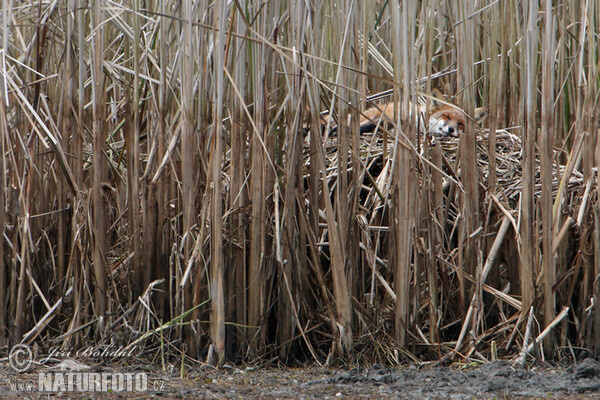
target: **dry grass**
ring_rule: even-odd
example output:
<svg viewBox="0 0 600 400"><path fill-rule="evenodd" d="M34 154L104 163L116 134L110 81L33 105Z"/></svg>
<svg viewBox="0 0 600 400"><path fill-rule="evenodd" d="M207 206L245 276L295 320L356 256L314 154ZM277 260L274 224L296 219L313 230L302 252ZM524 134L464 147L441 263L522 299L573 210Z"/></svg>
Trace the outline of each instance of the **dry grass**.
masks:
<svg viewBox="0 0 600 400"><path fill-rule="evenodd" d="M80 346L86 343L144 344L148 356L165 361L169 355L220 364L226 361L268 362L356 360L398 363L404 361L490 360L501 357L524 361L534 342L543 349L535 355L555 359L597 352L600 341L599 285L600 263L597 168L600 163L598 49L600 9L596 2L480 2L316 1L267 2L235 1L92 3L76 1L28 3L3 1L0 95L1 184L0 297L0 341L6 345L24 341L45 348L55 345ZM460 140L433 141L421 134L409 104L436 87L469 113L482 103L491 110L484 129L470 122ZM357 128L360 112L384 95L399 103L396 127L361 136ZM318 123L321 110L330 110L339 125L336 134L324 133Z"/></svg>

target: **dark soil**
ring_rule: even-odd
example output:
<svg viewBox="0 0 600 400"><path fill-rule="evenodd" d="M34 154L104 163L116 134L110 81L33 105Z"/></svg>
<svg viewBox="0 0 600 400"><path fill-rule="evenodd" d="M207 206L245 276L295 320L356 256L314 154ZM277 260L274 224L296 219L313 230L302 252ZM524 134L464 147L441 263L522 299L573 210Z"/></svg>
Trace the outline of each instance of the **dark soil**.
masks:
<svg viewBox="0 0 600 400"><path fill-rule="evenodd" d="M384 367L376 364L369 368L357 368L349 370L335 370L315 367L303 369L242 369L227 367L220 370L204 369L188 370L184 377L162 373L161 368L146 365L110 368L103 366L92 367L93 372L109 372L127 370L131 372L147 372L149 377L148 391L123 393L107 392L90 394L80 393L58 393L44 394L33 392L25 393L11 390L10 382L37 382L37 370L19 375L3 365L0 374L4 384L0 389L0 398L29 398L33 399L62 398L99 398L103 399L124 398L143 398L274 399L499 399L514 398L600 399L600 363L592 359L587 359L566 369L526 368L513 367L509 362L498 361L471 368L441 367L420 369L414 366L398 367Z"/></svg>

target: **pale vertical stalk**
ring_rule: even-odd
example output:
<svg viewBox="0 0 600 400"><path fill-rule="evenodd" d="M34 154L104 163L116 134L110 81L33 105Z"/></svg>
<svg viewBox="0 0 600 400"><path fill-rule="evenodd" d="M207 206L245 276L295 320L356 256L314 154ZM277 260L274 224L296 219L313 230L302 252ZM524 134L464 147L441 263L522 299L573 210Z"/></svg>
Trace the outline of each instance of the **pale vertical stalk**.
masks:
<svg viewBox="0 0 600 400"><path fill-rule="evenodd" d="M25 329L24 323L25 323L26 302L29 284L27 280L26 271L31 268L31 262L29 241L30 229L30 216L28 211L31 205L32 176L33 174L33 158L30 153L27 157L29 161L24 174L24 178L21 184L24 190L19 194L18 205L24 212L16 218L19 225L18 233L21 246L19 250L19 257L20 263L15 261L15 263L18 267L18 281L14 283L17 288L17 292L14 323L14 329L11 336L11 344L20 342Z"/></svg>
<svg viewBox="0 0 600 400"><path fill-rule="evenodd" d="M349 162L351 167L350 182L347 189L348 209L348 224L346 236L347 262L347 277L349 284L350 299L358 293L365 293L363 285L364 281L359 278L365 270L359 271L361 257L359 240L360 235L356 217L358 213L361 189L364 172L360 157L361 151L361 138L358 113L365 99L354 90L350 90L348 95L351 106L351 118L349 127L351 134L348 135L350 139L350 157ZM359 36L358 32L361 28L366 5L364 1L355 1L353 7L348 31L349 35L348 40L350 51L346 51L346 65L358 71L363 67L362 60L356 60L356 56L361 54L352 49L360 49ZM353 71L348 76L348 87L360 90L365 93L362 80L360 75ZM354 318L353 330L358 327L358 320ZM362 29L363 37L366 30Z"/></svg>
<svg viewBox="0 0 600 400"><path fill-rule="evenodd" d="M257 132L252 136L251 151L251 162L250 195L252 206L251 210L249 251L250 255L248 271L248 324L258 329L250 329L249 353L253 356L257 355L264 342L265 335L263 319L266 275L264 269L265 235L265 228L264 219L266 215L265 202L266 193L265 182L266 177L265 168L266 161L261 143L264 139L268 130L266 118L267 103L264 82L266 73L264 68L266 57L267 46L261 43L252 46L252 68L254 112L254 116ZM255 23L255 30L261 34L267 31L267 20L265 12L261 12ZM252 9L258 9L261 3L254 0Z"/></svg>
<svg viewBox="0 0 600 400"><path fill-rule="evenodd" d="M101 0L97 0L94 4L92 10L93 51L92 56L92 102L93 124L93 182L92 190L94 249L93 254L93 266L96 285L94 300L96 317L100 319L98 327L99 331L103 330L104 316L106 312L106 292L107 286L106 282L107 226L107 206L102 191L102 186L105 181L106 174L105 145L104 133L106 132L104 125L105 92L103 67L104 51L104 37L105 27Z"/></svg>
<svg viewBox="0 0 600 400"><path fill-rule="evenodd" d="M337 103L338 119L337 156L337 181L335 195L335 199L337 217L342 249L344 256L347 256L348 219L349 215L348 200L348 173L349 139L348 129L349 127L347 116L349 112L348 104L349 100L348 86L349 72L340 65L349 66L351 38L350 35L351 30L350 23L352 20L353 0L344 0L337 3L337 33L342 35L339 42L341 43L338 76L337 82L339 86L337 93L338 99ZM343 264L346 265L346 259ZM334 42L337 42L334 37Z"/></svg>
<svg viewBox="0 0 600 400"><path fill-rule="evenodd" d="M212 49L214 45L214 36L211 30L195 30L197 41L193 43L194 56L190 63L197 66L194 72L198 77L197 81L198 85L192 102L189 106L191 114L194 118L192 126L199 125L201 131L209 134L192 135L192 142L195 147L204 151L193 151L195 198L203 198L202 204L198 213L200 217L197 243L204 243L209 237L207 222L210 218L210 160L210 151L205 150L211 147L212 134L214 129L213 112L214 99L212 95L214 92L213 59L210 58ZM210 273L206 264L197 258L196 277L190 300L182 299L196 304L203 299L210 298ZM214 4L209 0L200 0L195 2L195 9L200 22L209 25L214 17L214 9L208 6ZM201 317L201 309L195 309L193 316L194 320ZM194 346L201 343L198 337ZM169 191L176 191L175 187L171 186ZM196 19L194 15L194 19L190 18L190 22ZM168 97L168 83L166 88ZM195 103L198 107L191 107ZM175 308L180 307L176 303ZM184 308L186 303L182 303Z"/></svg>
<svg viewBox="0 0 600 400"><path fill-rule="evenodd" d="M438 301L439 291L437 282L438 276L437 271L442 270L438 267L439 263L438 258L439 249L444 245L443 228L446 224L444 209L443 178L439 170L431 169L430 185L433 186L434 191L431 197L430 217L428 219L438 223L429 223L430 230L429 235L431 245L430 258L428 265L427 276L429 287L429 293L430 313L429 317L430 329L429 335L432 343L438 343L439 339L438 318L439 306ZM442 171L442 150L440 144L438 143L431 148L431 162Z"/></svg>
<svg viewBox="0 0 600 400"><path fill-rule="evenodd" d="M323 187L322 192L325 201L327 220L327 227L330 240L331 263L334 294L337 315L338 335L339 333L338 351L342 354L348 354L352 347L352 329L351 325L352 315L351 295L349 290L346 272L346 262L347 206L347 163L348 154L347 127L347 104L334 96L333 102L338 101L339 124L338 129L338 144L337 189L335 193L337 210L333 208L324 165L320 165L321 169ZM336 20L341 41L339 49L338 63L342 64L346 58L349 44L347 35L349 19L355 6L354 1L350 0L345 4L343 2L338 11ZM347 102L347 92L343 89L344 69L338 64L335 81L338 85L335 95L340 97Z"/></svg>
<svg viewBox="0 0 600 400"><path fill-rule="evenodd" d="M309 139L310 143L309 158L308 196L309 202L309 221L310 229L316 234L318 230L319 188L319 176L318 163L314 161L314 156L317 152L317 146L320 145L321 129L321 123L318 117L320 109L320 102L318 96L319 88L314 79L308 79L307 97L306 101L309 108L308 113L304 118L308 121L310 126ZM314 27L312 33L306 36L307 44L306 51L311 54L320 55L319 51L322 51L322 46L318 46L315 42L320 32L320 28L319 23L322 17L319 12L312 14ZM313 59L307 59L307 68L312 72L318 74L318 63ZM319 264L318 268L322 267Z"/></svg>
<svg viewBox="0 0 600 400"><path fill-rule="evenodd" d="M182 8L183 30L181 70L181 88L182 110L181 143L181 175L182 183L181 187L182 193L183 223L182 231L186 241L184 249L184 259L187 260L191 254L192 243L191 236L189 236L190 230L194 223L195 185L194 173L196 165L194 157L195 142L193 128L194 130L193 103L193 70L195 59L195 47L193 39L193 32L192 25L194 21L193 4L192 0L188 0L183 2Z"/></svg>
<svg viewBox="0 0 600 400"><path fill-rule="evenodd" d="M497 114L502 127L509 126L511 121L518 120L519 124L523 122L524 102L524 91L521 85L523 81L524 68L519 68L523 65L524 55L524 46L520 46L514 53L509 50L517 40L523 41L524 23L525 19L522 15L523 9L521 4L506 2L502 3L501 15L503 19L512 23L502 24L503 35L502 40L504 77L501 89L504 101L504 109L500 108ZM509 256L516 261L509 270L512 291L515 295L522 293L523 284L522 275L524 270L523 265L525 258L522 251L521 230L516 231L517 239L517 246L511 246L508 250ZM519 213L517 216L520 224L522 220L522 203L520 202L517 209ZM524 311L520 318L521 322L527 319L527 315ZM530 239L528 248L532 251L532 244ZM522 139L524 138L523 131L518 131ZM532 289L529 293L533 295L533 286L528 286ZM524 304L523 309L527 310L528 306ZM529 278L529 283L533 282L533 278ZM520 195L519 202L524 198ZM533 260L529 254L529 260ZM532 267L528 270L533 271Z"/></svg>
<svg viewBox="0 0 600 400"><path fill-rule="evenodd" d="M196 176L197 167L196 160L196 135L194 135L193 94L194 81L193 76L196 54L196 45L193 34L194 10L193 0L187 0L182 3L181 11L182 15L181 22L183 26L181 42L181 50L180 73L181 87L180 91L181 99L181 169L180 173L181 179L181 200L182 218L183 252L182 259L187 260L191 257L193 245L192 228L195 222ZM193 297L193 287L191 286L178 291L178 314L192 307L194 301L199 301ZM196 352L197 339L192 335L188 335L187 342L192 353Z"/></svg>
<svg viewBox="0 0 600 400"><path fill-rule="evenodd" d="M76 128L73 133L72 148L76 156L73 161L73 175L78 187L82 187L83 179L83 123L84 110L86 102L85 95L86 65L83 56L86 28L84 17L85 9L82 5L83 0L70 0L69 7L75 15L77 30L77 46L79 50L77 60L77 89ZM81 264L81 253L77 244L77 238L73 235L71 246L72 251L70 255L69 264L73 266L73 279L74 283L73 298L73 316L69 324L69 331L75 331L81 324L83 305L86 296L84 288L85 281L82 276L89 276L89 268L88 263ZM81 227L81 215L79 203L80 199L75 199L71 224L71 232L79 232ZM66 338L63 345L68 346L79 343L80 335L74 335Z"/></svg>
<svg viewBox="0 0 600 400"><path fill-rule="evenodd" d="M467 119L464 133L461 137L461 161L463 182L465 190L462 197L461 206L461 212L463 219L461 223L459 246L461 253L459 269L461 280L460 302L463 313L467 305L467 292L463 275L465 273L472 275L477 274L478 280L476 290L478 294L477 298L479 302L482 290L478 270L481 266L478 261L479 255L479 238L470 236L480 227L479 208L479 188L477 164L477 156L476 135L473 124ZM456 28L458 69L457 80L457 91L462 92L462 105L468 115L473 115L475 91L473 86L474 80L473 64L475 60L474 56L473 41L475 34L473 19L468 17L475 11L473 2L459 2L458 7L458 19L463 22ZM478 321L477 317L472 321Z"/></svg>
<svg viewBox="0 0 600 400"><path fill-rule="evenodd" d="M361 73L357 80L358 80L358 89L360 93L367 93L367 73L369 65L368 50L368 45L370 34L371 36L372 11L376 7L370 7L374 4L370 1L362 1L358 3L359 10L357 14L360 18L356 18L356 26L360 26L360 31L362 35L362 43L358 43L359 38L357 34L357 47L360 50L359 69ZM360 103L357 103L358 109L362 111L365 109L365 97L360 97Z"/></svg>
<svg viewBox="0 0 600 400"><path fill-rule="evenodd" d="M577 78L577 119L579 127L575 130L584 136L584 146L582 153L581 167L585 182L597 180L597 172L593 169L600 164L600 142L598 138L600 123L600 113L598 75L600 53L598 49L598 40L591 39L597 35L600 19L600 8L596 1L585 1L585 8L582 13L580 26L582 30L579 42L580 59L575 74ZM587 279L581 291L582 298L588 298L593 297L593 303L597 305L600 300L600 285L596 283L600 270L598 261L600 250L597 241L599 233L598 222L597 205L594 209L594 226L590 236L594 244L593 261L587 269L591 270L588 275L591 279ZM594 354L600 354L600 311L595 306L592 315L586 314L587 319L591 317L593 324L586 338L586 346L591 348ZM555 261L557 275L563 274L564 269L559 267L561 261ZM561 336L561 342L557 346L562 346L566 338L566 333ZM557 204L555 204L555 216L561 214ZM563 196L557 196L557 201L561 201ZM573 291L569 291L569 299ZM563 255L559 249L559 255Z"/></svg>
<svg viewBox="0 0 600 400"><path fill-rule="evenodd" d="M131 268L136 278L137 294L141 293L149 282L144 282L145 273L141 264L141 234L140 230L141 224L139 189L139 145L140 125L139 95L140 81L139 77L140 69L140 39L139 0L134 0L132 17L133 19L133 71L132 94L130 97L133 103L130 108L131 114L126 117L133 123L125 133L126 137L127 157L127 183L129 222L129 228L131 239L133 254ZM127 39L126 46L131 42Z"/></svg>
<svg viewBox="0 0 600 400"><path fill-rule="evenodd" d="M132 154L134 151L132 148L133 123L132 106L132 89L133 81L128 81L131 83L122 88L118 87L114 88L115 95L108 95L108 97L124 98L124 113L123 132L126 154L125 158L127 178L125 184L128 228L130 247L133 247L133 233L134 229L133 224L133 212L138 205L131 205L134 196L131 192L133 176L132 175L134 169L132 165ZM139 251L138 255L132 254L131 261L132 265L131 268L133 285L132 289L136 296L142 294L142 281L139 268ZM123 43L123 55L124 59L130 61L132 50L135 51L128 36L125 36ZM134 70L131 61L127 66L130 70ZM137 193L135 194L137 204ZM127 17L131 17L131 12Z"/></svg>
<svg viewBox="0 0 600 400"><path fill-rule="evenodd" d="M597 207L593 207L593 214L594 219L593 242L594 256L593 269L594 277L600 276L600 212ZM600 354L600 307L594 307L592 339L590 343L595 355ZM600 285L596 284L593 287L594 301L600 300ZM600 166L600 140L596 146L596 166ZM599 191L597 186L596 190Z"/></svg>
<svg viewBox="0 0 600 400"><path fill-rule="evenodd" d="M489 77L499 77L499 79L489 79L489 108L490 112L489 121L489 139L488 143L489 165L489 172L487 182L490 193L495 194L497 189L496 154L496 131L498 124L498 105L501 104L503 71L502 67L504 59L502 33L503 32L502 25L494 21L501 21L503 4L498 4L498 6L492 8L489 12L487 20L487 26L490 32L490 39L485 42L487 56L491 58L489 66ZM500 50L500 56L497 54Z"/></svg>
<svg viewBox="0 0 600 400"><path fill-rule="evenodd" d="M576 12L580 15L581 20L577 21L579 28L579 39L577 43L577 52L575 53L577 58L576 67L573 71L574 83L576 85L573 89L574 94L575 120L575 127L574 131L576 136L584 135L585 124L584 105L586 98L587 89L585 83L586 79L594 79L597 77L586 77L587 64L586 59L586 44L588 40L595 40L595 32L591 32L592 38L588 39L588 11L590 0L586 0L584 3L580 2ZM559 190L556 200L555 212L556 212L554 223L557 231L560 223L559 210L558 204L560 204L564 195L564 190ZM579 166L579 160L577 160L577 169ZM573 19L577 19L574 14ZM569 160L573 162L576 160Z"/></svg>
<svg viewBox="0 0 600 400"><path fill-rule="evenodd" d="M234 211L231 224L232 228L233 242L231 248L231 262L234 269L234 292L235 296L233 304L236 323L240 324L246 343L249 339L247 327L247 298L245 290L247 283L246 270L247 266L246 231L245 227L247 218L246 213L242 212L247 202L245 184L247 153L247 139L248 123L245 119L243 107L243 99L233 96L233 109L231 129L231 187L230 191L231 207ZM247 67L246 62L247 42L241 38L233 38L235 56L233 77L237 88L244 97L247 91ZM247 28L242 16L235 16L235 31L242 36L247 35ZM240 0L240 9L245 10L247 5L245 0Z"/></svg>
<svg viewBox="0 0 600 400"><path fill-rule="evenodd" d="M570 24L567 19L568 13L564 9L561 13L556 12L557 22L556 26L557 32L557 38L561 38L561 41L557 43L556 55L555 82L566 82L569 78L569 72L571 69L571 59L572 55L568 54L568 50L572 47L576 47L571 42L570 35L567 31ZM564 133L568 132L569 128L567 126L570 113L569 106L570 101L568 96L566 95L568 86L566 84L563 90L556 92L558 96L555 103L555 119L556 135L555 139L557 143L563 142L564 138Z"/></svg>
<svg viewBox="0 0 600 400"><path fill-rule="evenodd" d="M2 47L0 51L0 70L2 71L3 75L0 80L0 101L4 102L4 107L9 106L8 89L6 85L6 80L5 71L7 71L6 54L9 48L8 46L9 32L8 25L12 15L12 0L2 0Z"/></svg>
<svg viewBox="0 0 600 400"><path fill-rule="evenodd" d="M6 148L5 144L8 137L8 133L5 109L5 97L3 92L0 96L0 149L2 152L0 158L0 232L4 233L7 225L6 212L6 162L5 153ZM5 299L6 291L6 278L5 280L6 267L4 257L0 257L0 298ZM0 326L3 327L9 326L6 323L6 315L9 310L4 306L0 308ZM6 342L5 328L0 331L0 345L4 346ZM0 240L0 254L4 254L4 245L5 239Z"/></svg>
<svg viewBox="0 0 600 400"><path fill-rule="evenodd" d="M523 97L523 108L524 112L522 133L524 146L523 151L523 157L520 230L521 240L521 261L522 267L521 280L522 310L526 313L532 303L534 296L534 288L535 260L536 256L533 230L535 221L534 187L535 177L534 165L535 155L536 122L535 118L536 104L536 66L538 41L537 32L537 2L524 2L523 7L523 18L527 18L526 23L524 46L524 64L521 70L521 81L524 92Z"/></svg>
<svg viewBox="0 0 600 400"><path fill-rule="evenodd" d="M441 173L425 165L424 177L429 178L424 181L424 189L428 192L422 194L427 200L420 213L425 217L424 222L427 232L427 238L430 251L425 259L426 267L426 283L428 287L428 299L426 300L429 304L429 338L432 343L438 343L439 339L438 318L438 298L439 294L438 281L438 260L439 250L443 244L443 230L439 228L445 226L444 209L443 179ZM430 77L433 71L434 35L434 24L430 23L423 28L425 37L421 52L420 63L422 72L418 76ZM423 143L424 152L429 152L432 163L442 170L442 150L439 143L435 143L430 147ZM422 11L425 15L426 20L433 20L436 4L427 3L423 5ZM425 83L425 93L430 94L432 82L430 78ZM427 99L428 107L431 107L431 100ZM425 121L426 126L429 121Z"/></svg>
<svg viewBox="0 0 600 400"><path fill-rule="evenodd" d="M4 91L0 92L0 182L0 232L3 236L6 229L7 222L6 213L6 186L7 182L6 175L7 170L6 165L6 145L9 135L6 117L6 112L5 107L7 103ZM4 304L0 309L0 327L3 327L0 331L0 346L6 345L6 334L4 327L7 327L7 316L6 314L10 312ZM4 257L0 257L0 299L6 299L6 267ZM4 254L4 246L5 239L0 240L0 254ZM3 25L3 32L7 32L6 31Z"/></svg>
<svg viewBox="0 0 600 400"><path fill-rule="evenodd" d="M288 68L291 72L288 84L290 90L288 114L287 116L289 129L285 139L287 156L287 164L285 168L286 183L283 215L282 238L284 254L282 260L278 260L281 277L278 280L279 315L278 340L281 345L279 353L280 357L285 360L289 355L289 344L293 338L294 330L294 324L293 303L297 302L299 289L294 271L298 271L306 265L301 262L300 235L296 214L302 211L297 208L296 193L298 189L298 172L302 167L302 137L294 133L298 131L300 112L301 79L302 75L297 63L290 63ZM302 17L304 13L304 3L300 1L291 1L289 11L290 15L288 37L293 48L301 50L304 31L302 21ZM294 59L294 61L302 62L303 61Z"/></svg>
<svg viewBox="0 0 600 400"><path fill-rule="evenodd" d="M212 183L213 187L211 203L211 266L210 270L211 276L211 340L216 352L216 364L220 366L224 362L225 352L225 309L223 247L222 204L222 181L221 177L223 164L223 107L225 44L225 25L227 13L227 5L226 0L217 0L215 14L215 25L214 42L215 46L214 55L215 74L214 97L215 102L214 115L214 129L212 137L212 147L213 151L211 155Z"/></svg>
<svg viewBox="0 0 600 400"><path fill-rule="evenodd" d="M140 265L142 280L142 288L146 289L151 281L164 278L166 282L170 282L167 272L167 268L158 265L159 253L159 245L166 235L158 221L162 221L164 211L162 199L164 191L164 173L155 184L150 181L152 173L156 171L156 160L162 160L165 150L165 124L164 101L165 103L163 72L165 68L164 62L165 34L165 18L157 15L156 20L158 32L158 39L156 45L156 50L158 54L159 82L155 90L157 90L156 113L148 113L148 122L152 115L156 120L157 130L147 130L147 140L149 152L155 149L156 153L153 163L147 163L139 181L139 191L141 198L141 231L144 235L140 237ZM138 119L134 123L134 128L137 133L138 144L136 148L139 156L140 149L139 138L141 131L139 109L136 114ZM154 302L161 311L165 311L164 302L166 291L161 291ZM160 4L150 3L146 8L157 8L162 16L165 2L157 2ZM140 78L140 60L134 60L134 68L136 63L138 67L134 80ZM141 29L138 15L134 31ZM137 91L138 105L141 87L134 85ZM139 2L136 2L136 10L141 11ZM142 32L136 35L138 42ZM134 50L138 56L137 48L134 44ZM135 158L140 169L139 158Z"/></svg>
<svg viewBox="0 0 600 400"><path fill-rule="evenodd" d="M84 6L85 0L76 0L72 9L76 16L77 30L77 48L79 49L78 58L77 89L77 117L76 119L78 124L76 133L74 135L73 148L77 150L77 157L75 161L74 174L76 181L81 188L83 180L83 129L84 131L83 122L86 101L85 94L85 83L87 76L87 69L84 57L86 25L84 19L86 7ZM73 219L75 221L75 214Z"/></svg>
<svg viewBox="0 0 600 400"><path fill-rule="evenodd" d="M587 10L589 2L586 0L585 3L577 2L567 9L565 21L569 20L579 28L574 35L566 34L570 40L570 46L566 46L564 57L577 60L569 64L566 75L567 84L560 89L566 99L564 105L570 109L565 118L570 125L568 129L572 136L573 147L567 161L567 167L561 178L554 202L553 213L553 230L558 233L561 225L562 208L566 190L566 181L570 179L572 167L579 169L581 160L581 149L575 144L580 143L586 147L589 146L589 137L586 133L584 107L586 87L584 83L587 79L585 71L588 67L585 60L585 52L588 22L587 17ZM558 269L558 274L566 273L565 264L565 251L557 251L555 265ZM589 173L584 169L584 177ZM554 106L555 110L560 108ZM558 78L559 83L562 78ZM574 121L570 120L574 116Z"/></svg>
<svg viewBox="0 0 600 400"><path fill-rule="evenodd" d="M541 128L538 139L540 158L542 192L541 201L542 237L542 269L544 276L544 325L548 327L555 317L555 299L553 288L556 273L554 261L554 253L552 248L553 234L553 199L552 201L554 122L553 104L554 100L554 56L555 52L552 7L552 0L544 0L544 37L542 45L542 79ZM544 340L544 347L549 353L553 346L553 335L548 335Z"/></svg>
<svg viewBox="0 0 600 400"><path fill-rule="evenodd" d="M317 153L317 160L321 174L323 200L325 205L325 212L329 237L329 243L331 255L331 263L336 313L337 320L336 325L338 329L339 340L337 349L340 354L347 354L352 347L351 314L349 291L344 269L344 258L340 241L340 234L337 225L333 205L331 200L324 154L323 147L320 145Z"/></svg>
<svg viewBox="0 0 600 400"><path fill-rule="evenodd" d="M336 234L337 238L336 243L341 256L333 266L333 280L336 306L341 316L340 323L343 327L340 331L342 342L341 350L345 353L349 351L352 340L351 323L352 318L351 291L352 286L348 284L348 279L351 275L351 265L348 244L349 235L350 215L348 196L348 168L350 135L348 130L349 126L347 117L349 112L348 103L350 99L347 87L354 86L349 84L350 74L342 65L347 66L351 65L353 37L352 33L356 2L352 0L347 0L339 3L336 8L336 32L340 37L333 37L333 43L340 43L338 63L336 74L337 87L335 100L337 105L338 119L337 154L337 180L334 194L335 198L337 227Z"/></svg>
<svg viewBox="0 0 600 400"><path fill-rule="evenodd" d="M591 156L593 164L600 171L600 141L599 137L600 133L600 105L596 103L593 110L592 108L590 128L594 133L595 142L594 147L594 152ZM594 228L592 234L594 248L593 261L593 276L596 277L600 276L600 219L598 213L598 207L594 207ZM593 330L590 339L589 345L596 355L600 354L600 307L594 307L593 317ZM589 12L590 20L590 32L597 32L600 22L600 5L593 1ZM588 80L590 87L590 93L587 94L592 98L598 97L599 88L597 85L597 78ZM588 54L595 55L597 60L600 51L600 47L596 41L590 39L589 43ZM593 296L594 304L600 304L600 285L594 284L591 293ZM590 69L589 73L590 77L597 77L599 66L590 61ZM596 189L597 193L600 193L600 188L597 184Z"/></svg>
<svg viewBox="0 0 600 400"><path fill-rule="evenodd" d="M594 165L594 152L596 136L593 134L596 102L596 88L598 88L598 84L596 71L599 66L597 60L598 55L597 50L597 40L589 40L585 40L581 49L586 56L586 68L580 70L579 76L584 87L582 91L584 96L583 101L583 131L593 133L586 135L581 168L585 180L589 179L594 172L592 169ZM597 25L599 21L595 19L595 10L597 6L597 1L586 1L585 16L586 14L585 25L586 33L588 37L594 37L597 32Z"/></svg>
<svg viewBox="0 0 600 400"><path fill-rule="evenodd" d="M60 113L61 114L60 121L62 132L69 132L69 135L61 135L60 139L62 147L70 154L76 154L73 150L70 133L75 132L76 135L75 125L73 119L72 109L70 106L74 99L74 95L75 77L73 73L73 47L71 42L74 28L74 15L69 13L66 16L66 25L64 51L64 64L60 65L60 78L64 85L63 90L61 90ZM60 282L64 282L66 267L66 261L68 245L67 240L67 214L62 212L58 214L57 228L58 232L56 257L57 279ZM66 192L67 183L64 176L60 175L58 182L58 187L56 192L58 209L62 210L67 207ZM71 11L73 8L72 0L67 3L67 10ZM74 162L71 158L70 165L72 166Z"/></svg>
<svg viewBox="0 0 600 400"><path fill-rule="evenodd" d="M310 141L309 158L308 196L309 204L309 218L307 231L311 233L310 239L314 244L319 231L319 209L320 199L319 188L320 166L317 155L322 144L321 125L318 116L320 109L320 103L318 95L319 91L319 87L314 79L309 79L307 87L307 103L309 106L309 115L305 117L310 123L310 128L309 137ZM323 29L321 23L323 20L323 14L318 10L311 15L313 18L313 30L306 37L307 45L306 52L320 56L323 49L318 39ZM321 287L322 296L327 308L327 312L330 317L331 332L335 332L336 330L333 308L326 291L323 277L323 271L324 267L321 263L321 258L314 250L311 262L315 264L314 269ZM310 71L320 76L322 72L321 64L312 59L308 59L307 64Z"/></svg>
<svg viewBox="0 0 600 400"><path fill-rule="evenodd" d="M166 122L167 114L167 106L166 102L167 92L167 69L168 61L166 49L167 43L167 24L168 18L161 16L159 20L160 26L160 40L158 44L159 48L160 75L158 89L158 126L157 137L158 143L157 156L157 160L162 160L167 150L167 126ZM166 213L168 186L168 182L165 177L166 171L160 177L155 187L156 197L156 219L150 223L156 223L156 242L152 251L155 251L156 261L163 255L165 246L169 243L168 239L169 235L168 229L164 229L162 222L165 220ZM162 276L168 278L168 270L159 265L157 261L152 267L155 271L154 277ZM159 1L161 15L166 15L166 6L164 1ZM154 187L150 186L148 190L153 191ZM168 288L168 293L170 292L170 288ZM149 268L150 264L145 267Z"/></svg>
<svg viewBox="0 0 600 400"><path fill-rule="evenodd" d="M9 104L3 76L0 80L0 236L0 255L5 255L4 245L5 241L4 236L7 224L6 211L7 204L6 199L7 172L6 163L6 145L9 138L7 119L7 115L5 107ZM2 15L2 49L0 52L0 69L4 75L6 68L6 51L8 47L8 36L9 10L7 0L3 0L2 5L3 12ZM6 273L5 256L0 256L0 298L5 303L6 293ZM6 329L7 325L6 314L10 312L4 305L0 309L0 346L6 345Z"/></svg>
<svg viewBox="0 0 600 400"><path fill-rule="evenodd" d="M397 134L394 151L394 165L392 186L393 190L392 213L393 218L390 228L393 234L391 254L394 276L395 292L397 296L395 314L395 335L399 346L403 347L407 345L407 335L411 300L410 291L412 243L413 226L415 214L410 205L414 184L411 174L410 161L410 151L397 143L403 135ZM392 36L401 40L394 40L392 46L394 73L394 81L400 84L401 91L394 87L394 101L401 106L395 108L395 114L394 119L403 132L409 137L414 136L415 118L410 118L409 101L412 90L413 72L411 64L413 60L414 27L415 22L414 9L415 3L410 0L401 2L397 0L391 3L392 25Z"/></svg>

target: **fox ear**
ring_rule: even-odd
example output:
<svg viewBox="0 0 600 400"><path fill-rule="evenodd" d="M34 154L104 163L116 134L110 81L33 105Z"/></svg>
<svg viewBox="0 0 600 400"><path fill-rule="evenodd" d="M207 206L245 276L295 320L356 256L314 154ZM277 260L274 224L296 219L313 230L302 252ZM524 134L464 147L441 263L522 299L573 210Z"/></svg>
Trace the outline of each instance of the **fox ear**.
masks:
<svg viewBox="0 0 600 400"><path fill-rule="evenodd" d="M488 115L488 109L485 107L479 107L475 109L474 114L474 120L479 124L480 124L485 120Z"/></svg>
<svg viewBox="0 0 600 400"><path fill-rule="evenodd" d="M445 99L441 92L436 88L434 88L431 92L431 96L432 104L437 107L441 107L444 103L442 102L445 102ZM437 100L441 100L441 102L439 101Z"/></svg>

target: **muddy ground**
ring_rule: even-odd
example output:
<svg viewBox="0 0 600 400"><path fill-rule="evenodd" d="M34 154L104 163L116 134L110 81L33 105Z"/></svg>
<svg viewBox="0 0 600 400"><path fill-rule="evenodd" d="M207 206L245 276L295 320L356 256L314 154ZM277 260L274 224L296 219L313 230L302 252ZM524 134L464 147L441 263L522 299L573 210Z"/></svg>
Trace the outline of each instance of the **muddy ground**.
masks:
<svg viewBox="0 0 600 400"><path fill-rule="evenodd" d="M9 383L22 382L35 383L38 375L36 369L19 375L3 364L0 373L3 385L0 389L0 398L16 399L21 398L39 399L56 398L99 398L104 399L135 398L139 399L152 398L263 399L467 399L542 398L573 399L600 399L600 363L592 359L587 359L577 364L563 369L513 367L509 362L498 361L471 368L446 367L424 368L409 366L392 368L375 365L369 368L357 368L349 370L317 368L288 369L243 369L228 367L218 370L203 368L189 370L183 378L176 375L162 373L158 367L145 365L113 368L104 366L93 366L91 371L104 372L123 371L147 373L149 378L148 390L144 392L62 393L38 393L11 390Z"/></svg>

